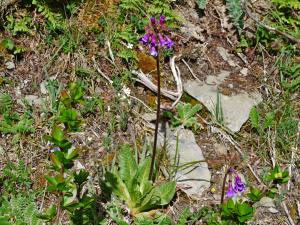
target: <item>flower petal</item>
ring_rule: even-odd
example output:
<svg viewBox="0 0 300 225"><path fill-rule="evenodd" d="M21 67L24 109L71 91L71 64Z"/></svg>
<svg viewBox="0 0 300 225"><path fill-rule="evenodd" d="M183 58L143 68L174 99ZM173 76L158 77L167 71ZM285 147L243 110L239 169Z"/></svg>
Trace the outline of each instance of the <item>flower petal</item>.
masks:
<svg viewBox="0 0 300 225"><path fill-rule="evenodd" d="M149 40L150 40L150 36L152 36L148 33L146 33L141 39L140 37L140 41L145 45L148 44Z"/></svg>
<svg viewBox="0 0 300 225"><path fill-rule="evenodd" d="M237 194L234 188L233 187L232 183L230 180L228 187L228 189L226 193L226 197L229 198L235 197Z"/></svg>
<svg viewBox="0 0 300 225"><path fill-rule="evenodd" d="M235 178L235 186L234 188L236 192L244 192L246 189L246 185L241 179L239 175L236 175Z"/></svg>
<svg viewBox="0 0 300 225"><path fill-rule="evenodd" d="M155 58L158 54L157 50L155 46L151 46L153 47L150 47L150 55L155 56Z"/></svg>
<svg viewBox="0 0 300 225"><path fill-rule="evenodd" d="M160 44L162 47L167 46L168 43L161 34L158 34Z"/></svg>
<svg viewBox="0 0 300 225"><path fill-rule="evenodd" d="M152 17L151 16L150 21L152 24L152 25L156 25L157 22L155 17Z"/></svg>
<svg viewBox="0 0 300 225"><path fill-rule="evenodd" d="M165 19L166 17L162 15L161 17L160 15L160 20L159 21L160 25L164 25L165 23Z"/></svg>
<svg viewBox="0 0 300 225"><path fill-rule="evenodd" d="M167 44L166 45L169 49L173 47L174 46L174 42L167 36L166 35L166 40Z"/></svg>

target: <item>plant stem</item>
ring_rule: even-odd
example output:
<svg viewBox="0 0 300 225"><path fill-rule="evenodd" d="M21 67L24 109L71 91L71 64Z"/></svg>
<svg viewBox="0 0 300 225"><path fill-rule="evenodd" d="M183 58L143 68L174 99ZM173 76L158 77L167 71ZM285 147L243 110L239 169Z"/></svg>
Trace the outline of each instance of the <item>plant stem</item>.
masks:
<svg viewBox="0 0 300 225"><path fill-rule="evenodd" d="M156 154L157 148L158 130L159 126L160 114L160 99L161 95L160 78L160 71L159 54L159 50L157 47L157 51L158 53L156 57L157 76L157 98L157 103L156 118L155 129L154 138L154 142L152 156L150 170L149 176L149 180L151 180L154 182L155 179L154 174L154 167Z"/></svg>
<svg viewBox="0 0 300 225"><path fill-rule="evenodd" d="M225 188L226 184L227 177L228 173L228 169L227 168L225 175L224 176L222 188L221 200L220 204L222 204L224 201Z"/></svg>

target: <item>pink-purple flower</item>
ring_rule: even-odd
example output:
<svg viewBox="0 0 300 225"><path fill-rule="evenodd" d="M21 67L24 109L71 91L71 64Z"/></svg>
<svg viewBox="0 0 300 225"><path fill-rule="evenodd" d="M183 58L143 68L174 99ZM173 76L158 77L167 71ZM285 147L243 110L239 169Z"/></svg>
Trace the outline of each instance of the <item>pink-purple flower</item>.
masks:
<svg viewBox="0 0 300 225"><path fill-rule="evenodd" d="M239 175L236 175L235 178L235 189L236 191L241 193L245 191L246 187L245 183L243 182L242 181Z"/></svg>
<svg viewBox="0 0 300 225"><path fill-rule="evenodd" d="M231 180L229 180L228 189L226 193L226 197L229 198L235 197L237 193L236 192L235 188L234 188Z"/></svg>
<svg viewBox="0 0 300 225"><path fill-rule="evenodd" d="M234 169L230 168L228 171L229 180L228 185L228 189L226 193L226 197L229 198L233 198L238 196L239 194L243 193L246 189L246 185L241 179L241 178ZM234 183L232 179L232 178L234 175Z"/></svg>
<svg viewBox="0 0 300 225"><path fill-rule="evenodd" d="M158 54L158 48L161 47L165 47L169 49L171 49L174 45L174 43L166 33L170 32L165 23L165 16L160 16L159 20L158 20L154 17L150 17L150 23L151 24L146 27L146 33L140 40L141 43L148 46L150 51L151 55L156 57Z"/></svg>

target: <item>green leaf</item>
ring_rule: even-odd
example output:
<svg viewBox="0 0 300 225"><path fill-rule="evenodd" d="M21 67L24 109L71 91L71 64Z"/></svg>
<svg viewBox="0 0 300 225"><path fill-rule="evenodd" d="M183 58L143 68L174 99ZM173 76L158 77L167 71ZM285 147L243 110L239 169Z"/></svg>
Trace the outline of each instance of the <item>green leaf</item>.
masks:
<svg viewBox="0 0 300 225"><path fill-rule="evenodd" d="M123 200L127 202L130 202L131 200L130 194L129 193L127 187L123 181L122 181L117 172L113 173L109 172L106 172L105 175L106 186L116 195Z"/></svg>
<svg viewBox="0 0 300 225"><path fill-rule="evenodd" d="M48 182L52 185L56 185L55 186L59 184L59 183L55 177L49 176L46 175L45 177Z"/></svg>
<svg viewBox="0 0 300 225"><path fill-rule="evenodd" d="M207 0L197 0L197 2L199 9L204 10L206 8Z"/></svg>
<svg viewBox="0 0 300 225"><path fill-rule="evenodd" d="M151 159L148 157L147 157L139 164L138 169L138 174L137 174L139 185L140 183L140 192L143 194L148 192L149 190L150 192L149 188L151 188L151 181L149 181L149 175L150 171Z"/></svg>
<svg viewBox="0 0 300 225"><path fill-rule="evenodd" d="M245 222L250 220L253 217L254 209L246 203L237 203L238 220L241 222Z"/></svg>
<svg viewBox="0 0 300 225"><path fill-rule="evenodd" d="M156 193L160 198L160 205L165 205L169 203L172 199L174 196L176 189L176 183L175 181L171 181L166 183L165 183L161 185L157 188L155 188Z"/></svg>
<svg viewBox="0 0 300 225"><path fill-rule="evenodd" d="M57 212L56 206L55 205L51 205L44 213L37 214L37 217L41 219L50 221L56 216Z"/></svg>
<svg viewBox="0 0 300 225"><path fill-rule="evenodd" d="M177 224L179 225L183 225L187 224L188 218L191 214L189 209L187 208L186 208L182 211Z"/></svg>
<svg viewBox="0 0 300 225"><path fill-rule="evenodd" d="M160 206L160 198L157 193L157 189L156 191L154 187L142 200L142 201L138 210L138 212L143 212L158 206L159 204Z"/></svg>
<svg viewBox="0 0 300 225"><path fill-rule="evenodd" d="M78 172L80 173L75 173L74 176L74 182L78 184L79 186L83 184L87 179L89 175L89 172L86 171L82 169Z"/></svg>
<svg viewBox="0 0 300 225"><path fill-rule="evenodd" d="M227 205L227 208L231 210L235 208L235 204L232 198L231 197L228 201L226 207Z"/></svg>
<svg viewBox="0 0 300 225"><path fill-rule="evenodd" d="M254 202L258 202L263 196L263 192L259 189L254 187L250 187L250 193L247 194L249 195L247 195L250 200Z"/></svg>
<svg viewBox="0 0 300 225"><path fill-rule="evenodd" d="M197 123L197 119L193 116L195 116L197 112L201 110L201 105L197 104L192 107L193 106L189 103L185 104L182 103L179 103L176 108L178 113L177 115L173 117L172 121L172 125L174 126L178 126L181 125L187 128L192 128L196 129L201 126Z"/></svg>
<svg viewBox="0 0 300 225"><path fill-rule="evenodd" d="M68 160L73 160L77 158L79 154L78 153L78 149L69 149L67 153L65 154L65 158Z"/></svg>
<svg viewBox="0 0 300 225"><path fill-rule="evenodd" d="M253 128L258 129L259 127L259 114L256 108L257 107L253 107L251 110L249 115L250 117L251 124Z"/></svg>
<svg viewBox="0 0 300 225"><path fill-rule="evenodd" d="M0 224L3 225L14 225L8 221L11 219L7 216L0 216Z"/></svg>
<svg viewBox="0 0 300 225"><path fill-rule="evenodd" d="M12 102L12 97L8 94L4 93L0 93L0 114L3 114L7 112L10 112L12 108L13 100Z"/></svg>
<svg viewBox="0 0 300 225"><path fill-rule="evenodd" d="M54 129L53 127L51 135L55 140L60 142L64 140L64 134L63 130L59 127L58 126L54 126Z"/></svg>
<svg viewBox="0 0 300 225"><path fill-rule="evenodd" d="M7 49L11 51L13 51L15 48L15 43L13 42L14 41L8 38L4 39L1 43L1 47L2 46Z"/></svg>
<svg viewBox="0 0 300 225"><path fill-rule="evenodd" d="M53 153L51 155L50 153L50 158L53 164L56 169L56 170L60 170L62 167L62 163L57 156Z"/></svg>
<svg viewBox="0 0 300 225"><path fill-rule="evenodd" d="M82 99L84 95L84 91L83 88L80 83L78 83L74 82L69 85L70 94L73 101L77 102Z"/></svg>
<svg viewBox="0 0 300 225"><path fill-rule="evenodd" d="M138 169L137 164L133 156L132 150L131 149L129 145L123 145L119 157L120 176L122 180L124 180L127 185L133 178L136 174Z"/></svg>
<svg viewBox="0 0 300 225"><path fill-rule="evenodd" d="M274 112L270 112L268 113L267 113L265 118L264 125L264 129L268 128L273 125L273 124L275 120L275 114Z"/></svg>
<svg viewBox="0 0 300 225"><path fill-rule="evenodd" d="M249 204L244 203L240 204L239 202L237 205L238 212L240 216L243 216L251 214L253 212L253 208L248 205Z"/></svg>

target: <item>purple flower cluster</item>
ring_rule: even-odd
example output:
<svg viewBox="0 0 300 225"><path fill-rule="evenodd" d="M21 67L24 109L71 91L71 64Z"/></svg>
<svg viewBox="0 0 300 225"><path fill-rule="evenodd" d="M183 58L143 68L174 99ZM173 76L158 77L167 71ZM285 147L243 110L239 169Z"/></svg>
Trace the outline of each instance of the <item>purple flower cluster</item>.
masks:
<svg viewBox="0 0 300 225"><path fill-rule="evenodd" d="M229 169L229 180L228 189L226 193L226 197L228 198L237 197L239 193L243 193L246 189L246 184L242 181L240 177L235 170L231 169ZM232 179L232 178L234 174L234 183Z"/></svg>
<svg viewBox="0 0 300 225"><path fill-rule="evenodd" d="M169 49L173 48L174 43L170 38L169 36L164 33L170 32L165 23L165 16L160 16L160 18L158 21L156 18L152 17L150 19L150 23L151 24L146 27L146 33L140 40L143 44L149 46L150 52L151 55L156 57L158 54L158 47L166 47Z"/></svg>

